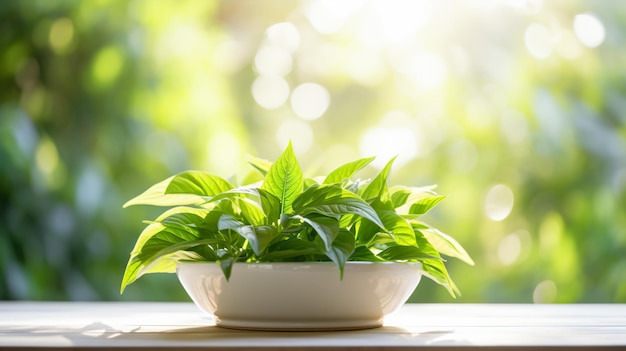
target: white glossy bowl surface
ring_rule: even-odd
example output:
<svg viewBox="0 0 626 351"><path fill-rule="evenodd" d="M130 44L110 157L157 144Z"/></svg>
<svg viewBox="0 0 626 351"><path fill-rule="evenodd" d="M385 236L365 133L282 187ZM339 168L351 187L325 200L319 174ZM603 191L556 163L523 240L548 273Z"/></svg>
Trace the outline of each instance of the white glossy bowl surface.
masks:
<svg viewBox="0 0 626 351"><path fill-rule="evenodd" d="M421 263L395 263L347 262L342 280L338 268L330 262L268 263L235 263L230 279L226 280L219 265L212 262L179 262L177 268L177 274L186 291L199 308L214 316L217 325L232 328L272 330L358 329L382 326L383 317L395 311L406 301L416 287L421 277Z"/></svg>

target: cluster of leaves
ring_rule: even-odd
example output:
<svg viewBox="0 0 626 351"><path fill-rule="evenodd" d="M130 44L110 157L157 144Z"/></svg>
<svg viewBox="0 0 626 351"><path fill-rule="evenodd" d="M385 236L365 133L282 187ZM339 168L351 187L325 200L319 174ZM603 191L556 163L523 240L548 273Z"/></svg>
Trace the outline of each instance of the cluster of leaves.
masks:
<svg viewBox="0 0 626 351"><path fill-rule="evenodd" d="M330 173L321 181L303 178L302 171L290 144L283 153L273 164L264 160L252 158L249 163L264 176L260 183L240 187L236 187L226 180L209 173L197 171L186 171L160 182L128 202L124 206L143 204L172 207L153 221L147 221L147 226L140 235L130 257L122 282L121 290L144 274L156 272L174 272L177 260L215 261L220 264L226 277L230 277L232 267L235 262L268 262L333 261L342 276L346 261L384 262L389 261L418 261L422 263L424 274L445 287L454 297L458 290L450 278L440 254L458 258L473 265L471 258L456 240L418 219L445 198L433 192L432 187L420 188L397 186L389 188L387 182L393 159L371 180L352 180L355 174L375 158L364 158L342 165Z"/></svg>

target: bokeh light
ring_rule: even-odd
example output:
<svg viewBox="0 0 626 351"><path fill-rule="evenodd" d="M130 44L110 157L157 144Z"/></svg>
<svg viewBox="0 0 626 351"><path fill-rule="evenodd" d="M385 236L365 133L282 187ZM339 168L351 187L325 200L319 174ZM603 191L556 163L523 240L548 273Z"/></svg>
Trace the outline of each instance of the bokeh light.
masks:
<svg viewBox="0 0 626 351"><path fill-rule="evenodd" d="M605 39L605 29L601 21L596 17L590 14L580 14L575 16L574 21L574 32L582 44L590 48L594 48L597 47L603 43Z"/></svg>
<svg viewBox="0 0 626 351"><path fill-rule="evenodd" d="M304 83L295 87L291 95L291 105L295 114L299 117L306 120L313 120L322 116L328 108L330 104L330 96L328 90L321 85L314 83Z"/></svg>

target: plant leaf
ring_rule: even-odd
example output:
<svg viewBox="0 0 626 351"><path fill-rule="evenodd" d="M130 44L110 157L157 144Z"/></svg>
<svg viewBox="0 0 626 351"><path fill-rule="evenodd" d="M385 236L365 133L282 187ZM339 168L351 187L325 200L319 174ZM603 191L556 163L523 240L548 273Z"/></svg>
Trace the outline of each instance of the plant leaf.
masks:
<svg viewBox="0 0 626 351"><path fill-rule="evenodd" d="M304 217L311 213L316 213L330 217L347 215L348 214L355 214L367 219L384 228L384 226L376 212L370 205L357 195L342 188L336 185L323 185L312 187L306 190L294 200L293 205L294 213L298 214Z"/></svg>
<svg viewBox="0 0 626 351"><path fill-rule="evenodd" d="M335 218L324 216L314 215L309 217L296 216L292 217L295 219L299 219L310 225L323 241L325 245L325 251L331 250L332 244L336 237L339 231L339 221Z"/></svg>
<svg viewBox="0 0 626 351"><path fill-rule="evenodd" d="M411 205L409 210L409 214L420 215L424 214L430 210L447 196L441 195L437 195L429 194L424 197L416 201Z"/></svg>
<svg viewBox="0 0 626 351"><path fill-rule="evenodd" d="M345 263L355 250L355 240L353 234L347 230L341 228L335 239L332 244L331 248L325 253L328 258L336 264L339 269L340 273L340 279L342 279L344 270Z"/></svg>
<svg viewBox="0 0 626 351"><path fill-rule="evenodd" d="M384 262L384 260L376 256L368 247L362 245L356 247L353 253L349 258L350 261L356 261L377 262Z"/></svg>
<svg viewBox="0 0 626 351"><path fill-rule="evenodd" d="M377 256L385 260L390 261L420 261L426 259L441 259L427 254L420 249L416 246L411 246L393 245L395 246L390 246L384 250L378 253Z"/></svg>
<svg viewBox="0 0 626 351"><path fill-rule="evenodd" d="M438 284L446 288L451 296L455 298L458 295L460 295L460 291L456 285L449 276L449 275L442 260L434 260L429 259L421 261L424 275Z"/></svg>
<svg viewBox="0 0 626 351"><path fill-rule="evenodd" d="M369 183L361 195L362 198L368 201L371 199L378 199L382 202L391 202L389 195L387 184L387 179L393 163L396 157L392 158L373 180Z"/></svg>
<svg viewBox="0 0 626 351"><path fill-rule="evenodd" d="M292 203L297 196L302 192L303 186L303 180L302 171L293 151L291 141L281 156L273 163L265 177L261 188L276 196L280 200L281 206L280 214L291 213L292 209Z"/></svg>
<svg viewBox="0 0 626 351"><path fill-rule="evenodd" d="M261 256L266 248L279 234L278 230L273 226L268 226L264 225L256 227L251 225L247 225L229 214L225 214L220 217L218 225L219 231L231 229L237 232L242 237L247 240L254 253L258 256Z"/></svg>
<svg viewBox="0 0 626 351"><path fill-rule="evenodd" d="M375 157L361 159L347 163L337 168L328 174L325 179L323 183L324 184L343 183L350 178L357 172L366 166L373 161Z"/></svg>
<svg viewBox="0 0 626 351"><path fill-rule="evenodd" d="M394 209L395 209L404 205L407 201L409 197L412 193L411 189L404 187L395 187L391 189L390 188L391 196L391 200L393 204Z"/></svg>
<svg viewBox="0 0 626 351"><path fill-rule="evenodd" d="M474 262L464 248L455 239L448 235L434 228L430 228L422 231L422 232L435 249L440 253L448 256L457 258L473 266Z"/></svg>
<svg viewBox="0 0 626 351"><path fill-rule="evenodd" d="M261 258L265 261L273 262L310 255L319 255L323 254L313 242L294 237L287 237L285 239L273 242L268 248L265 254Z"/></svg>
<svg viewBox="0 0 626 351"><path fill-rule="evenodd" d="M211 197L217 195L234 188L228 181L220 177L207 172L197 171L186 171L174 176L168 185L165 191L165 194L192 194Z"/></svg>
<svg viewBox="0 0 626 351"><path fill-rule="evenodd" d="M454 297L459 293L458 289L452 280L444 264L443 260L439 259L428 259L424 260L421 260L426 276L430 278L442 286L446 287L451 296ZM421 230L422 224L412 224L415 234L417 245L423 252L436 258L440 258L440 255L436 248L431 244Z"/></svg>
<svg viewBox="0 0 626 351"><path fill-rule="evenodd" d="M126 202L123 206L124 208L135 205L171 206L190 205L198 205L207 202L207 197L202 196L195 194L166 194L166 190L172 180L176 176L172 176L152 186L139 195Z"/></svg>
<svg viewBox="0 0 626 351"><path fill-rule="evenodd" d="M266 219L267 219L262 209L261 210L261 205L249 199L245 198L240 198L236 200L236 204L240 211L240 215L244 217L247 224L250 224L254 226L258 226L268 224Z"/></svg>
<svg viewBox="0 0 626 351"><path fill-rule="evenodd" d="M264 176L267 174L272 164L270 161L263 159L250 155L246 155L246 160L248 163L250 165L260 173Z"/></svg>
<svg viewBox="0 0 626 351"><path fill-rule="evenodd" d="M171 269L171 264L166 264L156 268L152 267L150 271L145 268L150 267L155 261L166 260L168 255L176 253L177 251L189 249L196 246L219 243L222 241L216 238L200 238L200 232L196 230L191 230L191 227L179 228L178 225L170 226L164 224L160 222L156 222L147 226L141 234L132 252L123 277L121 288L121 292L130 284L142 275L148 272L162 271L165 269Z"/></svg>

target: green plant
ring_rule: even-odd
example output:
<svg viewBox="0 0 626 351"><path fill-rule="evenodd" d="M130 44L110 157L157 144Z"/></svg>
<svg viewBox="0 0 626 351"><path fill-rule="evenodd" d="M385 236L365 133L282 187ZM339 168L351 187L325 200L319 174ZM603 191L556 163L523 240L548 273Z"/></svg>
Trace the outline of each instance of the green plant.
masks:
<svg viewBox="0 0 626 351"><path fill-rule="evenodd" d="M252 157L249 162L263 177L259 183L236 187L226 180L209 173L197 171L186 171L158 183L126 203L124 207L141 204L172 207L153 221L146 221L147 226L140 235L130 256L121 285L121 292L143 274L157 272L174 272L177 260L215 261L220 264L226 277L230 277L232 266L234 262L333 261L342 276L346 261L421 261L426 276L447 288L453 297L458 290L450 278L440 254L458 258L472 265L472 259L456 240L418 219L445 198L433 192L433 187L418 188L402 186L387 187L387 179L394 159L390 160L377 176L370 180L352 180L355 173L370 163L375 158L365 158L344 164L328 174L322 181L303 178L302 171L290 144L274 163Z"/></svg>

